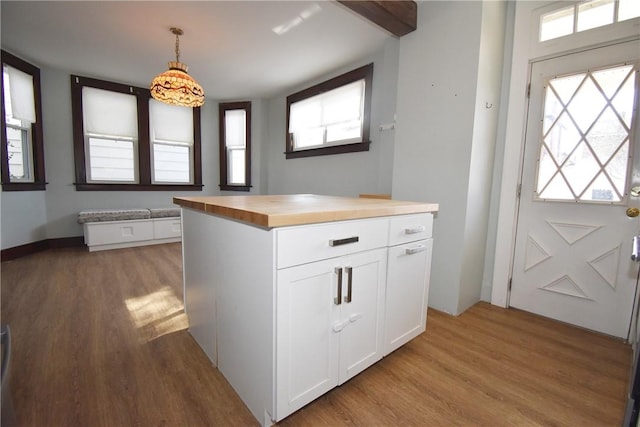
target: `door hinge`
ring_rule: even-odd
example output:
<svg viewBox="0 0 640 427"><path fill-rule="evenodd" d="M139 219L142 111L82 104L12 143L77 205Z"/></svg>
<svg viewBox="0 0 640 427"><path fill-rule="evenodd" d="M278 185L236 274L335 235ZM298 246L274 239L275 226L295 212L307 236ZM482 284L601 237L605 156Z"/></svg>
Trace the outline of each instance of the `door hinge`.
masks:
<svg viewBox="0 0 640 427"><path fill-rule="evenodd" d="M526 91L526 95L527 99L530 98L531 88L531 83L528 83Z"/></svg>
<svg viewBox="0 0 640 427"><path fill-rule="evenodd" d="M516 194L517 198L519 199L521 195L522 184L520 184L522 183L518 184Z"/></svg>
<svg viewBox="0 0 640 427"><path fill-rule="evenodd" d="M508 291L511 291L512 287L512 278L509 278L508 287Z"/></svg>

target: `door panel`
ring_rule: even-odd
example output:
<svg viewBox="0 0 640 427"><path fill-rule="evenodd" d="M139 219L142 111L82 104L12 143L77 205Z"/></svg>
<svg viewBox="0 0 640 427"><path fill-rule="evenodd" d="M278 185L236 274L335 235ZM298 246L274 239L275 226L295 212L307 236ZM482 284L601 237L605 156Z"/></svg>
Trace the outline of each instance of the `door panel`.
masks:
<svg viewBox="0 0 640 427"><path fill-rule="evenodd" d="M348 256L344 259L345 270L350 269L343 283L343 292L344 300L342 305L340 319L345 325L340 334L340 362L339 383L341 384L382 358L383 342L384 287L386 279L386 267L387 249L384 248ZM352 284L351 301L348 301L349 292L348 285L350 273Z"/></svg>
<svg viewBox="0 0 640 427"><path fill-rule="evenodd" d="M637 100L639 41L635 41L538 62L532 65L531 92L522 174L522 183L514 258L510 305L562 321L622 338L627 338L635 291L637 268L630 260L630 240L638 231L638 218L628 218L625 214L626 207L638 205L638 199L629 196L629 186L640 181L637 142L638 135Z"/></svg>
<svg viewBox="0 0 640 427"><path fill-rule="evenodd" d="M277 397L278 404L276 418L280 419L305 405L338 385L338 366L339 336L331 330L331 325L339 320L339 306L334 304L337 282L335 270L340 266L339 259L332 259L279 270L277 280L277 317L276 321L277 345Z"/></svg>

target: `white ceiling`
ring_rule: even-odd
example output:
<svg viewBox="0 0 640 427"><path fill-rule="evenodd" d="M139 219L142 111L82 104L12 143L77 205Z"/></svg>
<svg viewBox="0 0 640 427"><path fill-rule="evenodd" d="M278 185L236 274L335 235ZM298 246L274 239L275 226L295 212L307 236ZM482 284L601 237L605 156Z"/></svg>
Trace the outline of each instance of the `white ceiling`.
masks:
<svg viewBox="0 0 640 427"><path fill-rule="evenodd" d="M175 60L175 36L168 31L170 27L181 27L185 33L180 38L180 60L189 66L189 73L204 87L207 98L229 100L269 97L358 60L380 48L391 35L338 3L331 1L81 1L9 1L1 0L1 47L39 66L50 66L76 74L147 87L153 77L166 69L168 61ZM279 35L272 30L279 26L289 30Z"/></svg>

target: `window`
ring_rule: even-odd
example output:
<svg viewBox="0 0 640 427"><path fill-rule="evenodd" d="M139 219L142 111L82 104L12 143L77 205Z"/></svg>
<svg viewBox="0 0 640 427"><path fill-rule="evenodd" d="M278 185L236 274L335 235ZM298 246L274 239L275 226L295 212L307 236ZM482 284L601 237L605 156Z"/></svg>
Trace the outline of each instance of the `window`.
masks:
<svg viewBox="0 0 640 427"><path fill-rule="evenodd" d="M627 177L632 153L631 130L634 126L634 100L637 89L635 79L637 68L633 65L626 64L612 67L552 78L546 85L542 137L536 182L536 198L556 201L622 203L626 193Z"/></svg>
<svg viewBox="0 0 640 427"><path fill-rule="evenodd" d="M150 99L150 121L153 167L153 183L188 183L192 182L194 136L193 116L190 108L177 107L163 103L154 99Z"/></svg>
<svg viewBox="0 0 640 427"><path fill-rule="evenodd" d="M71 76L72 96L72 111L74 123L74 144L76 171L76 189L81 190L202 190L200 143L200 108L190 108L167 105L152 99L148 89L140 88L77 76Z"/></svg>
<svg viewBox="0 0 640 427"><path fill-rule="evenodd" d="M287 159L294 158L362 151L369 151L369 135L371 92L373 63L362 67L294 94L287 97L287 130L285 155Z"/></svg>
<svg viewBox="0 0 640 427"><path fill-rule="evenodd" d="M43 138L40 90L40 69L6 52L2 51L2 142L1 156L2 160L1 172L2 176L2 187L4 191L28 191L45 189Z"/></svg>
<svg viewBox="0 0 640 427"><path fill-rule="evenodd" d="M563 7L544 14L540 18L540 26L539 41L545 41L587 30L635 18L640 17L640 1L636 0L589 0L580 2L568 7Z"/></svg>
<svg viewBox="0 0 640 427"><path fill-rule="evenodd" d="M249 191L251 187L251 102L236 102L232 103L219 103L220 154L220 190Z"/></svg>

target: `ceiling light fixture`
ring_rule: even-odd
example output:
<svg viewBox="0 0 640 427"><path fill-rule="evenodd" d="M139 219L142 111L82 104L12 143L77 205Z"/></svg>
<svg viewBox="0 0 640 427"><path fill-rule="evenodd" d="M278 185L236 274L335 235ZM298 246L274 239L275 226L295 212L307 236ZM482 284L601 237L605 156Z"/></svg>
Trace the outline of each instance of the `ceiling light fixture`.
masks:
<svg viewBox="0 0 640 427"><path fill-rule="evenodd" d="M179 47L179 36L184 34L180 28L171 27L170 31L176 36L175 48L176 60L168 62L169 70L157 75L153 80L150 86L151 96L155 99L168 104L189 107L198 107L204 105L204 92L200 84L187 74L188 66L179 61L180 52Z"/></svg>

